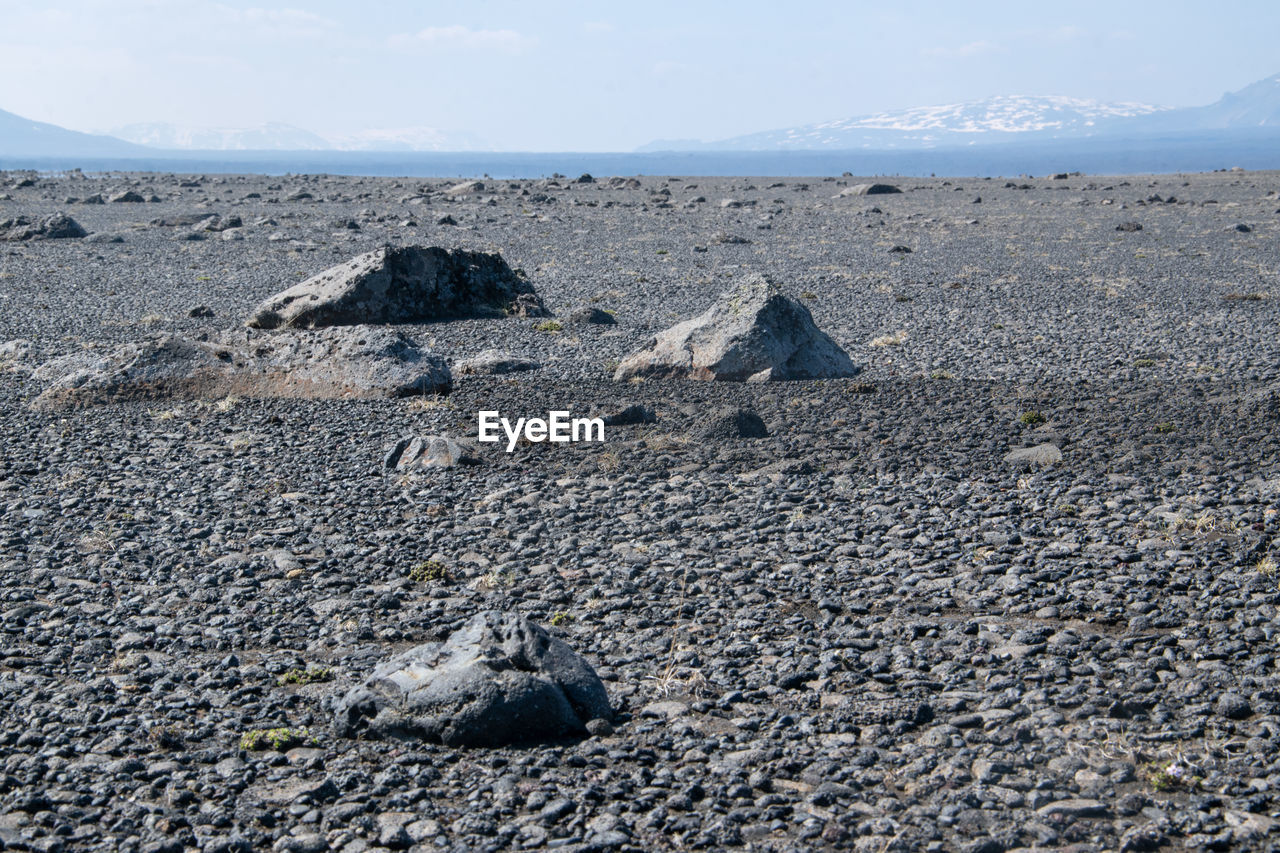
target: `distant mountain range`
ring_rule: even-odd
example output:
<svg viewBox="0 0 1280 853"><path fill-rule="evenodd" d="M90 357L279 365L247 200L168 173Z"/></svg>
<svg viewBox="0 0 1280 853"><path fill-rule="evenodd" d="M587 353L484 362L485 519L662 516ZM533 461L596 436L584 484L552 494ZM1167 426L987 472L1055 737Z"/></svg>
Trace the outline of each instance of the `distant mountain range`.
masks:
<svg viewBox="0 0 1280 853"><path fill-rule="evenodd" d="M329 142L317 134L288 124L271 122L256 128L240 129L193 128L158 122L131 124L109 130L109 135L134 143L154 148L178 150L325 150L332 147Z"/></svg>
<svg viewBox="0 0 1280 853"><path fill-rule="evenodd" d="M169 150L236 151L457 151L482 150L485 146L476 137L465 134L453 134L427 127L417 127L394 129L370 129L358 133L327 137L286 123L271 122L254 128L238 129L194 128L165 123L131 124L108 131L109 135L142 145Z"/></svg>
<svg viewBox="0 0 1280 853"><path fill-rule="evenodd" d="M78 156L117 157L144 156L151 152L147 148L110 136L89 134L65 129L55 125L31 120L0 109L0 156L15 157L74 157Z"/></svg>
<svg viewBox="0 0 1280 853"><path fill-rule="evenodd" d="M1207 106L1172 109L1134 103L1109 104L1067 97L1005 96L960 104L910 109L745 135L718 141L657 141L631 153L506 153L489 150L478 139L427 128L374 129L332 138L287 124L273 123L250 129L195 129L160 123L128 125L109 135L81 133L0 111L0 168L286 173L291 172L372 175L542 177L555 173L814 176L849 171L864 175L1010 175L1083 170L1097 174L1196 171L1235 166L1251 169L1280 169L1280 74L1238 90Z"/></svg>
<svg viewBox="0 0 1280 853"><path fill-rule="evenodd" d="M694 140L659 140L640 147L638 151L690 151L881 150L947 148L972 145L1144 135L1207 130L1280 129L1280 74L1225 95L1213 105L1172 109L1136 103L1108 103L1058 96L1003 96L956 104L922 107L755 133L709 142Z"/></svg>

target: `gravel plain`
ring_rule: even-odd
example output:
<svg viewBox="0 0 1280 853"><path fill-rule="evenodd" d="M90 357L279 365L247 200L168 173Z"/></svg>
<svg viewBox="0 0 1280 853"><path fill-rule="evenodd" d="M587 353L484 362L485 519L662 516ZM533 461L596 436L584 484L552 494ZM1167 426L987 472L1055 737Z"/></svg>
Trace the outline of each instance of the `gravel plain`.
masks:
<svg viewBox="0 0 1280 853"><path fill-rule="evenodd" d="M467 193L442 180L323 177L0 174L0 219L69 214L89 237L0 242L0 343L0 356L0 850L211 851L822 849L909 851L1271 849L1280 835L1280 676L1275 649L1280 588L1274 539L1280 531L1280 174L1230 171L1209 174L997 179L892 179L902 194L837 198L857 178L484 181ZM175 332L193 336L238 327L264 297L386 242L496 251L526 274L558 322L510 317L423 324L408 331L454 362L496 348L544 366L510 376L457 376L450 396L403 400L162 400L47 412L29 406L43 388L29 369L57 355ZM337 737L331 728L331 700L398 651L444 637L482 610L518 611L545 626L596 666L616 711L614 726L579 741L490 749ZM617 362L751 272L779 281L863 370L855 379L777 383L612 382ZM383 470L385 452L406 435L474 436L479 409L517 416L614 412L637 402L655 410L657 424L608 428L606 443L479 445L480 464L408 475ZM747 440L706 429L722 408L755 410L771 435ZM1010 451L1049 444L1062 452L1054 465L1008 461ZM612 311L616 325L573 324L568 316L586 306ZM131 190L143 200L84 204Z"/></svg>

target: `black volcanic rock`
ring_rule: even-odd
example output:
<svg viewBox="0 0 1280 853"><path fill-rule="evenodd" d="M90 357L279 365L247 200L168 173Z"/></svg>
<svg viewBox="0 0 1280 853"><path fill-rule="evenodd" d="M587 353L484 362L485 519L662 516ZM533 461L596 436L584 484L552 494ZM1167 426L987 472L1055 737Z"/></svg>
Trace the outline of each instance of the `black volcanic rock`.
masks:
<svg viewBox="0 0 1280 853"><path fill-rule="evenodd" d="M752 439L769 437L769 432L766 425L757 413L748 409L739 409L723 411L711 419L699 434L705 440L728 440L744 438Z"/></svg>
<svg viewBox="0 0 1280 853"><path fill-rule="evenodd" d="M327 270L261 302L247 323L250 327L268 329L288 327L307 328L364 324L413 323L466 315L514 313L532 317L544 312L532 286L497 254L430 247L383 247Z"/></svg>
<svg viewBox="0 0 1280 853"><path fill-rule="evenodd" d="M50 239L72 239L85 237L87 233L75 220L64 214L53 214L34 221L27 217L22 216L0 221L0 240L16 242L20 241Z"/></svg>
<svg viewBox="0 0 1280 853"><path fill-rule="evenodd" d="M498 746L585 734L588 721L612 719L613 713L604 686L590 665L563 641L549 635L546 630L520 615L488 611L478 614L442 643L431 643L412 648L377 666L364 683L335 701L335 729L344 736L366 733L384 737L419 738L452 746Z"/></svg>
<svg viewBox="0 0 1280 853"><path fill-rule="evenodd" d="M566 318L566 322L577 325L616 325L616 318L607 311L591 306L583 306L570 313Z"/></svg>
<svg viewBox="0 0 1280 853"><path fill-rule="evenodd" d="M856 196L877 195L898 194L903 193L901 189L893 185L881 183L869 183L865 184L859 184L848 187L840 192L839 196Z"/></svg>

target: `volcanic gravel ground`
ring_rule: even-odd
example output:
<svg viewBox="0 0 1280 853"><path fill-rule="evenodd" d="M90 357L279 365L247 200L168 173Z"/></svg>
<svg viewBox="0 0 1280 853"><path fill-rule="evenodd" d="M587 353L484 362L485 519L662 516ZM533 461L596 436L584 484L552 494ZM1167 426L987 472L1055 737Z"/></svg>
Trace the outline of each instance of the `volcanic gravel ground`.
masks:
<svg viewBox="0 0 1280 853"><path fill-rule="evenodd" d="M453 200L440 180L123 175L0 180L0 218L67 212L91 233L120 233L123 244L67 239L0 244L0 339L29 338L34 353L0 368L0 850L686 849L1015 850L1269 849L1280 831L1280 679L1274 650L1280 589L1272 543L1280 528L1277 174L1226 172L1183 176L994 180L898 180L902 195L832 198L859 179L641 179L638 190L567 181L495 181ZM496 250L527 275L564 327L530 319L462 320L407 329L455 361L493 347L543 362L542 370L504 377L458 377L451 396L388 401L170 400L38 413L30 367L49 356L174 331L192 335L238 326L261 298L383 242ZM473 750L334 737L325 703L396 651L445 636L483 609L516 610L547 626L597 667L617 711L613 732L570 742ZM616 361L750 271L773 275L865 369L856 379L752 385L609 381ZM634 402L654 408L658 424L609 428L606 443L477 445L482 464L410 475L383 471L384 452L406 434L475 436L476 411L610 413ZM756 410L773 434L756 440L701 437L724 407ZM148 222L196 212L241 217L240 239ZM1056 444L1063 461L1030 468L1004 460L1010 449ZM290 727L286 751L241 749L246 733ZM569 325L566 317L583 304L615 311L617 326ZM65 203L129 188L159 203Z"/></svg>

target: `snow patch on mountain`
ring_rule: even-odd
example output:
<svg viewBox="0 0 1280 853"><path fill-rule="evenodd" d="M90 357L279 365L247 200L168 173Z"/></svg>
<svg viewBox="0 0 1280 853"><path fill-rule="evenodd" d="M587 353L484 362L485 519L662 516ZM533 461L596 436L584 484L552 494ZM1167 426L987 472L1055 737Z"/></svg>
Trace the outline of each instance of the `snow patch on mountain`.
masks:
<svg viewBox="0 0 1280 853"><path fill-rule="evenodd" d="M812 125L813 130L874 129L909 131L923 131L932 130L965 133L1001 132L1010 133L1055 130L1094 125L1100 119L1133 117L1161 111L1161 107L1132 102L1104 103L1092 100L1062 96L1015 96L994 97L978 101L915 108Z"/></svg>
<svg viewBox="0 0 1280 853"><path fill-rule="evenodd" d="M1140 121L1177 111L1138 102L1109 103L1088 99L1056 95L1045 96L1007 95L973 101L912 108L755 133L707 143L669 140L652 142L639 150L777 150L922 148L1004 142L1028 135L1043 138L1086 136L1111 131L1123 122Z"/></svg>
<svg viewBox="0 0 1280 853"><path fill-rule="evenodd" d="M710 144L716 147L737 148L769 148L890 147L1001 141L1014 134L1036 134L1048 136L1088 134L1111 123L1161 113L1165 108L1134 102L1112 103L1062 96L1032 96L1014 95L994 97L976 101L914 108L747 135Z"/></svg>

